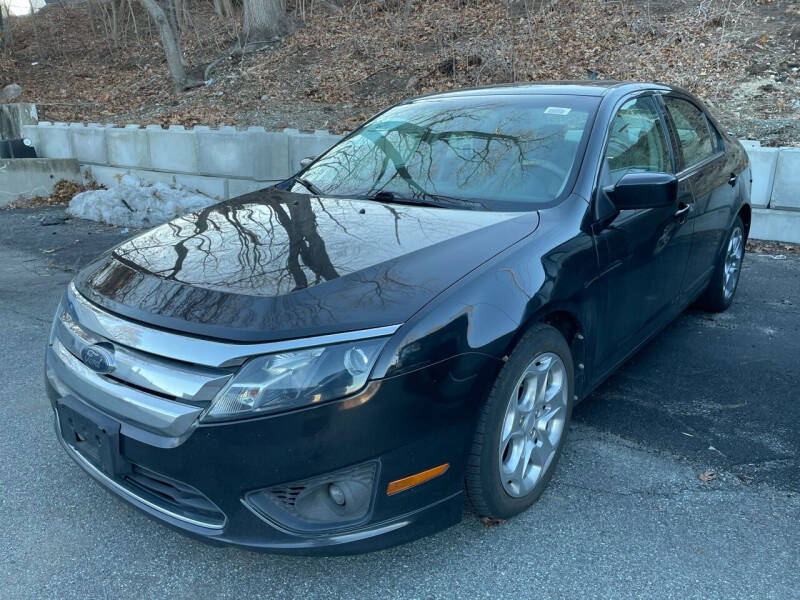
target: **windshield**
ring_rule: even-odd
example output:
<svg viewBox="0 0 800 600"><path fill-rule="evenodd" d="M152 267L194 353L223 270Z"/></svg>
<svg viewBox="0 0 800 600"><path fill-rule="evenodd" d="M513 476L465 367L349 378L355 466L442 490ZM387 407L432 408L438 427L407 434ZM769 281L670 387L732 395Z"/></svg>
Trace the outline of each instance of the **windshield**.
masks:
<svg viewBox="0 0 800 600"><path fill-rule="evenodd" d="M588 129L587 124L596 107L597 99L593 97L538 95L519 96L497 95L473 97L424 99L392 108L366 124L314 162L300 177L292 190L330 196L408 199L423 199L451 206L456 199L466 207L500 210L527 210L555 200L564 194L578 164Z"/></svg>

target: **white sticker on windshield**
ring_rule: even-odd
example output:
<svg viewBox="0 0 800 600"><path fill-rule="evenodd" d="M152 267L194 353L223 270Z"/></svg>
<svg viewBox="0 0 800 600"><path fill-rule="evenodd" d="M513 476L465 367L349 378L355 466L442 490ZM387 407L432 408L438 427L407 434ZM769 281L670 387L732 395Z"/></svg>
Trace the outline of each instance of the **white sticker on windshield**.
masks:
<svg viewBox="0 0 800 600"><path fill-rule="evenodd" d="M572 110L570 108L562 107L548 107L544 112L544 114L551 114L560 115L564 116L569 114Z"/></svg>

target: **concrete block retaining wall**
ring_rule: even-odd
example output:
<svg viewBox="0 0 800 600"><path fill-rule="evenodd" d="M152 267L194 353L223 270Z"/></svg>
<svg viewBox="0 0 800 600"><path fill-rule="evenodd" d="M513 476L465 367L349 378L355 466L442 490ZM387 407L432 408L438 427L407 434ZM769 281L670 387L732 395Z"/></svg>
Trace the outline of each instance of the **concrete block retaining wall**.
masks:
<svg viewBox="0 0 800 600"><path fill-rule="evenodd" d="M128 172L147 180L178 184L220 199L226 199L265 187L284 179L298 170L302 157L320 155L342 137L325 131L306 133L297 130L267 131L262 127L250 127L244 130L228 127L211 128L200 125L188 130L180 126L170 126L167 130L153 124L144 128L137 125L118 127L112 125L40 122L21 126L22 135L31 140L39 156L45 158L75 158L83 172L99 183L112 186L118 177Z"/></svg>
<svg viewBox="0 0 800 600"><path fill-rule="evenodd" d="M306 133L297 130L267 131L262 127L252 127L242 130L231 127L214 128L199 126L189 129L177 125L164 129L157 125L116 127L112 125L38 122L21 125L22 136L31 139L40 157L59 159L75 158L83 171L99 183L112 186L123 173L132 173L148 180L179 184L219 199L227 199L268 186L287 177L298 170L301 158L320 154L341 138L326 131ZM752 201L754 212L751 237L800 243L800 148L763 148L758 141L743 142L750 158L753 176Z"/></svg>

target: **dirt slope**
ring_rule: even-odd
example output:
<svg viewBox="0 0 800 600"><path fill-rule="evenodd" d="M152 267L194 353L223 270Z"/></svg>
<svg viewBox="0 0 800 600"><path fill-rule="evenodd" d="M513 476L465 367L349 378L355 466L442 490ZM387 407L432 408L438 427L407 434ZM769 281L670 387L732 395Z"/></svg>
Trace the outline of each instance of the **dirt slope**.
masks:
<svg viewBox="0 0 800 600"><path fill-rule="evenodd" d="M800 3L796 0L681 0L670 2L651 0L562 0L553 6L546 2L531 2L532 10L509 12L498 0L415 0L411 13L404 18L399 0L346 1L343 12L310 11L315 2L296 0L297 33L260 52L223 61L210 75L213 83L175 98L170 94L165 65L155 30L135 3L122 20L117 43L111 40L100 7L88 4L49 6L32 18L13 19L14 49L8 58L0 58L0 84L18 82L24 90L21 100L37 102L42 120L130 123L255 125L346 130L387 104L407 96L460 87L512 81L585 78L590 70L605 78L665 81L681 85L707 99L716 109L728 129L741 137L758 138L775 145L800 144L800 51ZM192 4L192 22L184 29L183 40L187 64L201 77L206 64L225 53L235 40L236 21L215 17L208 2Z"/></svg>

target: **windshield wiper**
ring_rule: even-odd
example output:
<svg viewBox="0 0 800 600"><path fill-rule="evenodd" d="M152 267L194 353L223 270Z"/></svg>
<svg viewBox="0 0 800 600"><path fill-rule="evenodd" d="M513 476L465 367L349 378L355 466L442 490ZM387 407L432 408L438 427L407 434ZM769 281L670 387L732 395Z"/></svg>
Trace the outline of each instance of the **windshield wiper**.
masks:
<svg viewBox="0 0 800 600"><path fill-rule="evenodd" d="M374 194L366 196L366 199L380 202L402 204L427 206L436 207L441 207L441 204L420 198L409 197L400 195L394 192L388 191L380 191Z"/></svg>
<svg viewBox="0 0 800 600"><path fill-rule="evenodd" d="M484 202L479 200L456 197L438 194L433 194L425 192L425 196L437 201L451 206L472 207L476 207L485 208Z"/></svg>
<svg viewBox="0 0 800 600"><path fill-rule="evenodd" d="M319 196L321 193L319 189L313 184L307 180L301 177L293 176L292 180L306 188L310 192L315 195Z"/></svg>
<svg viewBox="0 0 800 600"><path fill-rule="evenodd" d="M467 206L471 207L476 205L483 206L481 202L442 195L423 192L421 197L410 197L401 195L391 191L384 190L366 197L367 199L381 202L436 207L448 207L457 206L462 207Z"/></svg>

